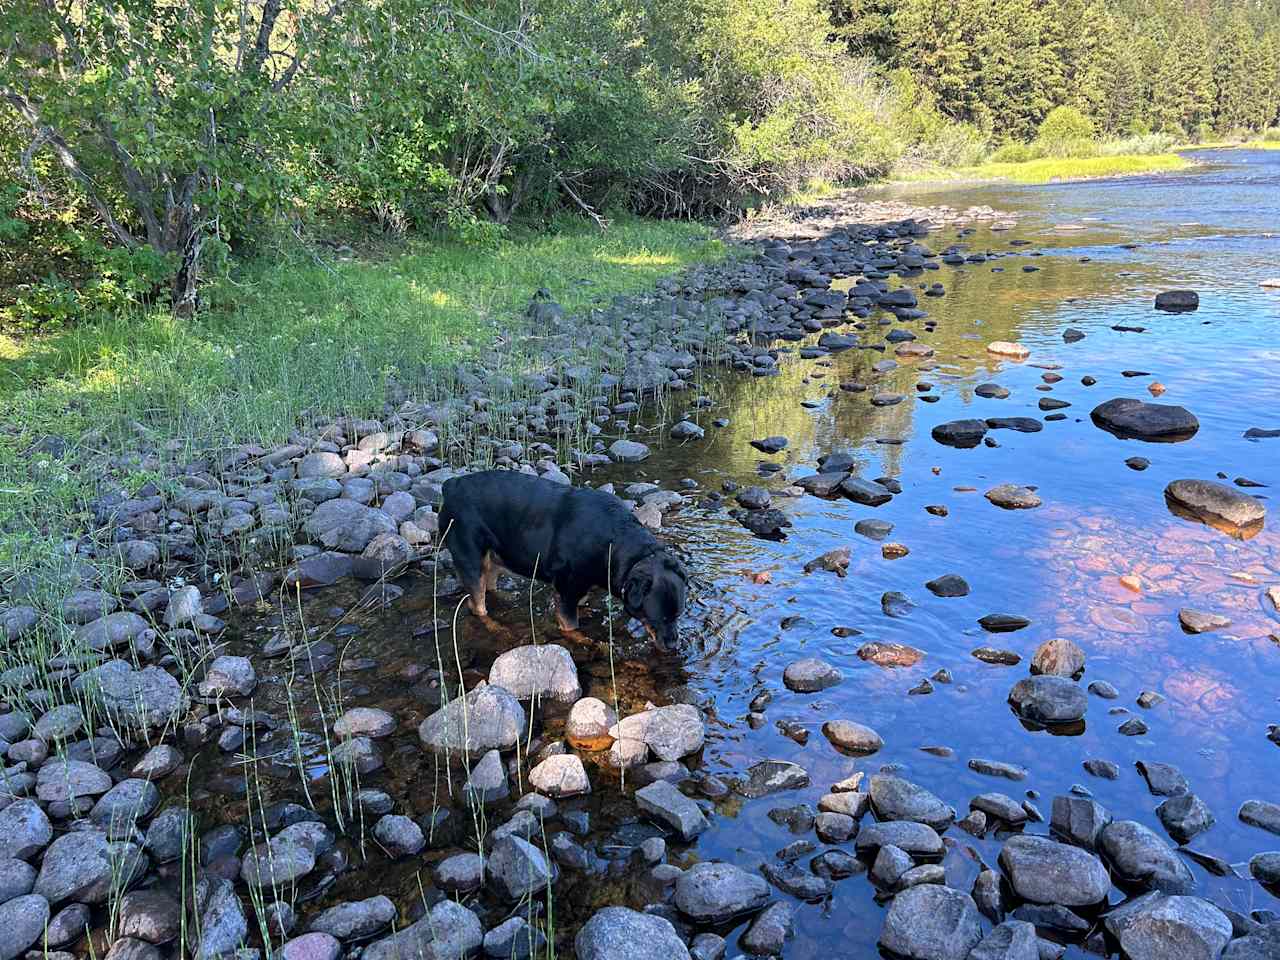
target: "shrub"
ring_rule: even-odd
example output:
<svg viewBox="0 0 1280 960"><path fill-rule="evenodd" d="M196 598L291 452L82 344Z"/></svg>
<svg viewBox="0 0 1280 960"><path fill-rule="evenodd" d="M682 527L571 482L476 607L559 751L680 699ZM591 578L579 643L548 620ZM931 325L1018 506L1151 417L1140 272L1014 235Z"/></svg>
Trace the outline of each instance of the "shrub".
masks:
<svg viewBox="0 0 1280 960"><path fill-rule="evenodd" d="M1263 132L1261 139L1265 142L1280 142L1280 127L1270 127Z"/></svg>
<svg viewBox="0 0 1280 960"><path fill-rule="evenodd" d="M1063 157L1092 156L1091 146L1095 133L1094 123L1075 107L1061 106L1053 109L1045 118L1038 129L1036 141L1042 151L1047 155Z"/></svg>
<svg viewBox="0 0 1280 960"><path fill-rule="evenodd" d="M992 153L989 158L991 162L1002 163L1020 163L1029 161L1037 158L1037 154L1032 145L1016 142L1011 142L1003 145Z"/></svg>

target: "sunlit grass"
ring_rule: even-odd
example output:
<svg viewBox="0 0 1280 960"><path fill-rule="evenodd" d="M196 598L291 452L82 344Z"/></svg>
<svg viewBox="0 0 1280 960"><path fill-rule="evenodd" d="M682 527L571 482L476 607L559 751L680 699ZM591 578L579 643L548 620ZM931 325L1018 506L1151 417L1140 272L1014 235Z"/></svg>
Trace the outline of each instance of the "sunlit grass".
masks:
<svg viewBox="0 0 1280 960"><path fill-rule="evenodd" d="M1043 158L1022 162L992 162L953 170L929 169L909 173L901 179L916 181L945 180L1005 180L1020 183L1033 184L1182 170L1195 166L1192 161L1176 154L1098 156L1078 158Z"/></svg>

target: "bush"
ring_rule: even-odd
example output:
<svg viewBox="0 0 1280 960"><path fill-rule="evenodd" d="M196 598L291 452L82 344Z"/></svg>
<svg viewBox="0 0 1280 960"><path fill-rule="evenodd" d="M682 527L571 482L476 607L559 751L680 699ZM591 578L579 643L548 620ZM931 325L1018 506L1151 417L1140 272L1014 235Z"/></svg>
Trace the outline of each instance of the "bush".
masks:
<svg viewBox="0 0 1280 960"><path fill-rule="evenodd" d="M1265 142L1280 142L1280 127L1271 127L1263 131L1261 139Z"/></svg>
<svg viewBox="0 0 1280 960"><path fill-rule="evenodd" d="M1036 142L1045 155L1064 157L1090 156L1097 152L1091 147L1095 134L1094 123L1075 107L1061 106L1052 110L1041 123L1037 135Z"/></svg>
<svg viewBox="0 0 1280 960"><path fill-rule="evenodd" d="M1003 145L992 153L989 158L990 162L1003 163L1021 163L1036 159L1040 156L1031 145L1017 142L1011 142Z"/></svg>

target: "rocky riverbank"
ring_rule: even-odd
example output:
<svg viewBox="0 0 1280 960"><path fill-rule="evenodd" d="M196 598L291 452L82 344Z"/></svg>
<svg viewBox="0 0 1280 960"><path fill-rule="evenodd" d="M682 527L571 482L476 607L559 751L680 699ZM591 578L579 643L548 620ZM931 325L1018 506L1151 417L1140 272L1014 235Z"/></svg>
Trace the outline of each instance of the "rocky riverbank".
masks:
<svg viewBox="0 0 1280 960"><path fill-rule="evenodd" d="M598 470L652 528L694 501L725 507L757 536L786 536L785 499L809 495L878 507L903 493L897 477L861 477L854 459L828 455L808 474L783 478L773 462L754 486L656 485L636 473L651 459L653 430L696 444L725 426L703 378L714 367L767 379L794 358L820 365L845 350L870 349L929 370L935 324L921 304L947 291L925 273L987 262L989 253L962 246L974 223L1015 228L1001 213L837 202L755 238L753 257L692 273L585 317L568 317L546 298L534 299L520 359L536 365L517 373L510 346L457 375L452 394L428 401L392 397L379 419L344 417L271 450L249 445L173 465L159 446L130 455L167 479L130 490L105 484L91 505L95 531L69 547L62 569L9 580L0 625L6 644L0 729L6 796L0 803L0 960L37 952L139 958L280 954L289 958L519 957L574 950L580 958L721 958L730 942L747 955L785 956L797 905L828 900L838 884L858 884L888 907L878 940L890 953L919 960L1058 957L1068 943L1131 957L1272 957L1280 946L1280 927L1267 909L1244 912L1199 896L1196 876L1163 837L1097 802L1085 786L1045 800L1031 791L942 797L871 758L885 745L881 733L851 717L826 717L824 739L864 769L828 785L791 760L756 758L733 777L707 772L720 719L681 683L618 683L627 656L649 656L623 635L598 647L538 642L529 621L513 615L487 649L464 648L455 609L459 597L435 521L441 483L458 471L489 464L582 483ZM1008 701L1029 727L1068 733L1088 712L1084 649L1059 638L1039 645ZM766 862L697 862L698 839L739 804L776 796L768 816L796 837ZM1266 518L1263 502L1212 479L1170 482L1169 509L1240 537L1255 536ZM346 652L362 618L418 599L421 656L409 663L366 663ZM1200 425L1186 409L1118 397L1092 411L1099 428L1142 441L1185 441ZM1182 846L1215 820L1175 766L1142 767L1169 837ZM1047 417L952 420L932 430L940 445L995 447L994 431L1038 432L1062 413L1044 397ZM840 668L813 656L787 664L777 679L790 693L816 695L843 682ZM924 654L905 644L866 641L857 656L885 668L915 665ZM1043 506L1036 489L1006 482L985 491L994 507L1030 511ZM1254 798L1238 809L1241 822L1280 834L1280 805ZM846 575L850 551L836 547L805 566L814 575ZM1280 883L1277 854L1259 851L1248 867L1260 885ZM891 408L905 397L850 380L838 389ZM1019 766L975 757L970 768L1017 783L1027 775ZM994 636L1028 626L1017 614L988 614L981 628ZM934 597L964 597L969 584L956 574L929 581ZM883 614L901 619L916 605L904 594L883 595ZM1019 653L991 646L973 654L987 664L1020 664ZM1221 629L1213 614L1188 609L1189 632ZM769 695L751 700L748 725L767 723ZM990 355L1026 359L1022 344L991 341ZM864 519L887 559L907 552ZM786 437L764 436L752 444L767 456L787 448ZM786 801L786 792L827 787L815 804ZM928 231L953 227L958 242L933 249ZM366 670L403 690L379 700ZM939 670L910 692L923 695L952 678ZM976 871L962 885L955 859L976 858ZM989 862L965 838L999 843ZM1105 779L1120 773L1101 759L1087 772ZM1097 679L1087 689L1104 700L1115 690Z"/></svg>

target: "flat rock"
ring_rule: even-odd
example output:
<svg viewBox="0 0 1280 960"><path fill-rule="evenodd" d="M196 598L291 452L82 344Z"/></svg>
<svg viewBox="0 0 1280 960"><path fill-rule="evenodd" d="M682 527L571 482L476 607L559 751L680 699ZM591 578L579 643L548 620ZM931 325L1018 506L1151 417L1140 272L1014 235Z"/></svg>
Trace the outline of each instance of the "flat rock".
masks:
<svg viewBox="0 0 1280 960"><path fill-rule="evenodd" d="M489 683L507 690L521 700L550 699L564 703L572 703L579 699L582 693L576 666L568 650L563 646L552 644L519 646L503 653L496 658L490 670Z"/></svg>
<svg viewBox="0 0 1280 960"><path fill-rule="evenodd" d="M1181 479L1170 482L1165 489L1165 500L1171 511L1176 515L1206 524L1241 539L1252 537L1263 528L1267 509L1263 502L1228 485L1212 481L1192 479Z"/></svg>
<svg viewBox="0 0 1280 960"><path fill-rule="evenodd" d="M665 780L658 780L635 792L635 800L641 810L660 823L674 830L686 841L691 840L710 826L697 803L679 791L677 787Z"/></svg>
<svg viewBox="0 0 1280 960"><path fill-rule="evenodd" d="M942 839L934 829L925 824L912 821L891 821L866 824L861 828L856 840L856 849L859 856L872 855L885 845L895 846L916 857L937 857L942 855L944 849Z"/></svg>
<svg viewBox="0 0 1280 960"><path fill-rule="evenodd" d="M705 724L698 708L689 704L674 704L654 708L623 718L608 731L615 740L630 740L644 742L658 759L666 761L678 760L702 748L705 738Z"/></svg>
<svg viewBox="0 0 1280 960"><path fill-rule="evenodd" d="M1002 484L988 490L984 495L991 503L1003 509L1013 510L1024 509L1033 509L1042 505L1042 500L1035 492L1026 487L1013 484Z"/></svg>
<svg viewBox="0 0 1280 960"><path fill-rule="evenodd" d="M438 753L478 755L493 749L508 750L515 746L526 724L525 711L516 698L506 689L482 682L462 697L456 698L423 720L418 729L420 739L424 746Z"/></svg>
<svg viewBox="0 0 1280 960"><path fill-rule="evenodd" d="M699 924L717 924L759 910L769 899L769 885L764 879L731 864L720 862L699 862L687 869L676 882L673 902L680 913Z"/></svg>
<svg viewBox="0 0 1280 960"><path fill-rule="evenodd" d="M857 652L859 658L883 667L910 667L920 662L925 657L923 651L905 644L879 641L871 641L860 646Z"/></svg>
<svg viewBox="0 0 1280 960"><path fill-rule="evenodd" d="M978 909L969 895L944 886L926 884L911 887L895 896L889 908L879 939L880 946L894 955L912 960L965 960L983 938Z"/></svg>
<svg viewBox="0 0 1280 960"><path fill-rule="evenodd" d="M1241 822L1280 835L1280 804L1258 800L1248 800L1239 808L1238 817Z"/></svg>
<svg viewBox="0 0 1280 960"><path fill-rule="evenodd" d="M318 505L305 523L305 530L310 537L328 549L351 553L358 553L364 550L374 538L381 534L397 534L397 525L390 515L378 509L344 498L334 498Z"/></svg>
<svg viewBox="0 0 1280 960"><path fill-rule="evenodd" d="M640 442L623 439L619 439L613 442L608 449L611 456L618 462L631 463L643 461L649 457L651 452L648 446Z"/></svg>
<svg viewBox="0 0 1280 960"><path fill-rule="evenodd" d="M1187 289L1160 291L1155 297L1154 306L1156 310L1168 312L1188 312L1197 310L1199 305L1199 296L1196 291Z"/></svg>
<svg viewBox="0 0 1280 960"><path fill-rule="evenodd" d="M73 683L73 688L79 691L92 690L101 708L118 724L130 730L148 730L171 724L188 709L189 699L176 679L158 666L149 666L137 671L124 660L110 660L81 674Z"/></svg>
<svg viewBox="0 0 1280 960"><path fill-rule="evenodd" d="M375 934L390 924L397 917L397 910L393 902L386 896L379 895L364 900L339 903L321 912L308 925L308 930L328 934L339 940L365 939Z"/></svg>
<svg viewBox="0 0 1280 960"><path fill-rule="evenodd" d="M792 762L783 760L766 759L753 764L748 770L748 779L737 786L737 791L749 799L755 799L778 792L802 788L809 785L810 779L804 768Z"/></svg>
<svg viewBox="0 0 1280 960"><path fill-rule="evenodd" d="M880 820L896 821L903 820L926 824L936 829L945 829L954 819L955 811L926 789L903 778L885 774L877 774L870 779L869 793L872 806Z"/></svg>
<svg viewBox="0 0 1280 960"><path fill-rule="evenodd" d="M988 344L986 349L990 353L999 356L1022 360L1030 356L1030 350L1019 342L995 341Z"/></svg>
<svg viewBox="0 0 1280 960"><path fill-rule="evenodd" d="M931 434L934 440L944 445L960 448L971 448L976 447L980 444L988 429L987 425L983 420L975 419L962 419L942 423L932 427Z"/></svg>
<svg viewBox="0 0 1280 960"><path fill-rule="evenodd" d="M1115 398L1098 405L1092 410L1090 416L1095 425L1122 439L1136 439L1151 442L1174 442L1186 440L1195 435L1199 428L1199 422L1191 412L1180 406L1154 403L1132 398Z"/></svg>
<svg viewBox="0 0 1280 960"><path fill-rule="evenodd" d="M943 598L953 598L967 596L970 589L964 578L956 574L946 574L926 582L925 587L936 596Z"/></svg>
<svg viewBox="0 0 1280 960"><path fill-rule="evenodd" d="M823 725L822 732L831 744L840 752L857 756L873 754L883 747L884 742L880 734L868 726L844 719L827 720Z"/></svg>
<svg viewBox="0 0 1280 960"><path fill-rule="evenodd" d="M1068 678L1055 676L1031 676L1018 681L1011 690L1008 698L1016 713L1026 721L1045 726L1073 723L1082 719L1087 709L1088 699L1085 690Z"/></svg>

